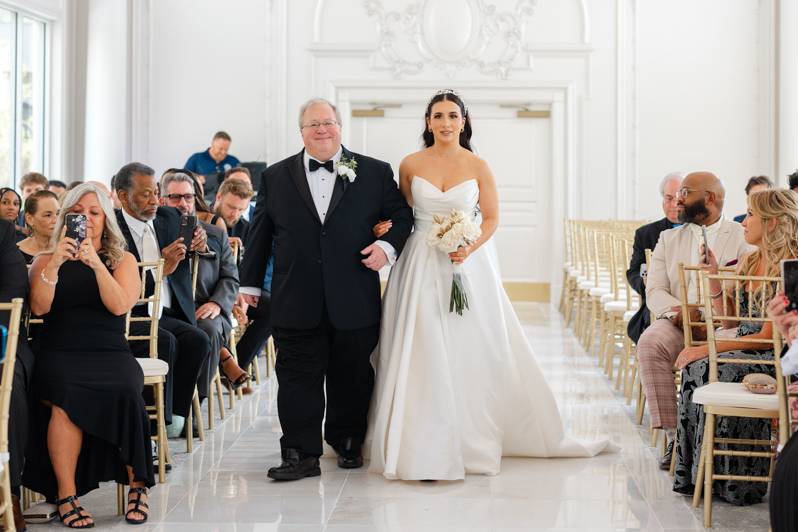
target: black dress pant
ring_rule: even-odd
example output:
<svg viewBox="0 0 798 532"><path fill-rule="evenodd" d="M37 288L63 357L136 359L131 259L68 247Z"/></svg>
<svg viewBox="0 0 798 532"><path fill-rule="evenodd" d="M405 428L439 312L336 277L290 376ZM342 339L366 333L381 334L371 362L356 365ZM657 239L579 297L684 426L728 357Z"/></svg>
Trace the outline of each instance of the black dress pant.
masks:
<svg viewBox="0 0 798 532"><path fill-rule="evenodd" d="M271 308L270 293L262 290L258 305L255 307L249 307L247 315L251 321L236 346L238 361L240 367L246 370L255 358L263 349L272 333L271 320Z"/></svg>
<svg viewBox="0 0 798 532"><path fill-rule="evenodd" d="M206 333L198 328L167 314L167 308L159 321L158 356L169 365L169 373L166 380L165 396L167 423L171 423L171 413L185 417L188 415L194 392L202 368L209 356L210 348L210 341ZM131 342L131 349L136 357L148 357L148 344L144 342ZM148 334L150 325L146 322L132 322L131 327L131 335Z"/></svg>
<svg viewBox="0 0 798 532"><path fill-rule="evenodd" d="M321 324L314 329L302 330L275 328L274 334L278 351L275 370L278 380L278 413L283 432L281 447L299 450L303 455L322 456L322 423L325 413L325 388L327 406L324 439L334 447L348 436L362 443L366 433L368 412L374 383L374 373L369 359L377 343L379 332L378 324L361 329L344 331L334 329L324 311Z"/></svg>
<svg viewBox="0 0 798 532"><path fill-rule="evenodd" d="M229 344L231 329L231 325L221 314L212 319L198 319L197 324L198 328L205 332L210 341L209 356L201 368L199 380L197 387L200 400L203 400L209 396L209 390L213 379L219 370L220 356L221 348Z"/></svg>

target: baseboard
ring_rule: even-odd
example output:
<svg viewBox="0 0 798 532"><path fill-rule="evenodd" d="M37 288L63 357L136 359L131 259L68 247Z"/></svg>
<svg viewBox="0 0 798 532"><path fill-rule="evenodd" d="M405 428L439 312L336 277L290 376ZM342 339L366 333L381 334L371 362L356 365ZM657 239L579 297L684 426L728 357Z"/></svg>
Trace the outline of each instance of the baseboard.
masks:
<svg viewBox="0 0 798 532"><path fill-rule="evenodd" d="M542 282L516 282L506 281L502 283L511 301L517 301L540 302L546 303L550 302L551 287L550 283ZM386 282L381 280L381 292L384 292Z"/></svg>

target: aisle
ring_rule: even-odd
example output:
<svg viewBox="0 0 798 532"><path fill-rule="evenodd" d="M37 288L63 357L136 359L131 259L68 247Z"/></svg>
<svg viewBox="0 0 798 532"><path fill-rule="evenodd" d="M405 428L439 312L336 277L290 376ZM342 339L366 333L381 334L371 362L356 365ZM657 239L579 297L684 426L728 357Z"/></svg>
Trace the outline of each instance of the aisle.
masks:
<svg viewBox="0 0 798 532"><path fill-rule="evenodd" d="M623 448L620 453L588 459L506 459L499 477L473 476L456 483L389 482L362 470L347 472L337 469L334 460L323 460L321 478L279 484L266 480L265 467L279 462L279 431L274 387L268 382L238 406L237 411L190 456L185 454L183 440L171 442L177 463L166 484L153 489L151 523L135 530L183 531L331 532L402 531L423 532L533 530L702 530L699 510L691 510L688 499L671 491L669 477L658 469L654 450L647 446L648 434L633 423L632 413L561 323L559 314L548 305L518 304L517 309L573 435L590 439L606 430ZM714 530L768 530L767 504L740 508L717 502L714 509ZM95 513L100 529L134 530L115 517L113 487L108 486L83 499L84 505Z"/></svg>

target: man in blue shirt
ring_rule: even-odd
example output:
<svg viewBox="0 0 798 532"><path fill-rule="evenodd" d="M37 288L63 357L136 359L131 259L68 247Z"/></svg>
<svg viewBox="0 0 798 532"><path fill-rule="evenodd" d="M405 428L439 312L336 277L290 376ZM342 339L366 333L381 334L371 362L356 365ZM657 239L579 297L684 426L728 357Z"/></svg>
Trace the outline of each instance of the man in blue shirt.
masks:
<svg viewBox="0 0 798 532"><path fill-rule="evenodd" d="M229 149L231 142L231 138L229 134L223 131L218 131L213 137L211 145L208 149L194 154L190 156L183 168L206 177L204 189L206 196L213 195L217 189L219 184L221 175L230 169L240 165L239 159L233 156L228 154Z"/></svg>

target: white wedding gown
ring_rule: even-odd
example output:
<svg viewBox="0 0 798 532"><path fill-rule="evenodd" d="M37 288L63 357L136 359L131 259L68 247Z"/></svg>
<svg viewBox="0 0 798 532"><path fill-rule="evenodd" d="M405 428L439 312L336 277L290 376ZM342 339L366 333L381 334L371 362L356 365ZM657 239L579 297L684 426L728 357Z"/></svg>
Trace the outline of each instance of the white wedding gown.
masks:
<svg viewBox="0 0 798 532"><path fill-rule="evenodd" d="M477 211L479 192L476 180L468 180L444 192L418 176L411 183L415 215L415 229L391 272L384 297L380 341L372 359L377 373L366 443L371 462L369 470L391 479L427 479L450 480L463 479L466 473L498 474L502 456L547 457L587 457L615 447L609 441L581 442L565 437L558 407L502 285L493 241L489 241L467 258L462 267L470 308L461 316L448 311L453 268L446 254L426 244L426 236L433 214L447 215L454 208L473 215Z"/></svg>

